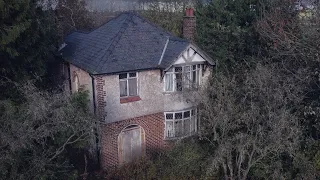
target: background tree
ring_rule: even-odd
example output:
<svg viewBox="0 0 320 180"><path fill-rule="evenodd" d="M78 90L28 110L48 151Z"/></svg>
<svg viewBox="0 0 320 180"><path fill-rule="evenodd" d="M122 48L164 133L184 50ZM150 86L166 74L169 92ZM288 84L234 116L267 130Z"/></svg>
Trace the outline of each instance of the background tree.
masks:
<svg viewBox="0 0 320 180"><path fill-rule="evenodd" d="M16 82L22 82L27 79L45 76L48 62L54 61L54 55L57 45L57 37L53 11L49 10L43 10L41 6L39 5L37 0L23 0L19 1L9 0L1 0L0 3L0 58L0 68L1 66L0 75L1 87L0 93L2 97L8 97L13 96L13 92L9 90L11 86L6 86L7 84L2 84L9 79Z"/></svg>
<svg viewBox="0 0 320 180"><path fill-rule="evenodd" d="M219 75L212 81L203 98L201 114L201 121L203 126L202 135L210 142L213 149L212 163L209 167L209 171L213 173L222 173L218 171L222 169L224 179L248 179L250 170L259 167L266 177L279 177L279 168L277 165L279 157L284 154L290 156L295 153L298 145L299 135L301 130L299 125L298 116L295 112L295 107L303 99L300 95L302 90L300 86L295 86L295 79L284 74L274 65L268 66L263 66L259 63L256 68L251 70L244 74L236 74L230 77ZM266 159L271 161L263 165L267 166L260 166Z"/></svg>
<svg viewBox="0 0 320 180"><path fill-rule="evenodd" d="M185 8L194 4L195 4L195 0L188 1L182 0L151 0L147 1L145 0L141 0L140 3L147 3L147 8L148 9L139 11L140 14L155 24L159 25L161 27L177 36L183 37L182 36L182 23L183 17L185 14Z"/></svg>
<svg viewBox="0 0 320 180"><path fill-rule="evenodd" d="M87 106L88 102L88 96L85 91L71 97L61 93L50 93L37 90L33 84L30 83L23 86L17 86L18 90L23 96L25 100L20 104L16 104L9 100L0 101L0 117L1 121L0 132L0 176L5 179L65 179L78 177L78 173L75 168L76 162L72 161L72 155L79 149L87 149L94 146L94 139L95 123L94 119L90 114Z"/></svg>
<svg viewBox="0 0 320 180"><path fill-rule="evenodd" d="M259 1L253 0L242 0L238 1L228 0L213 0L206 3L199 3L196 8L197 26L197 36L196 41L200 48L204 50L214 59L218 60L217 68L221 70L226 70L231 71L235 68L242 65L244 60L250 61L252 56L260 53L259 43L257 34L254 29L254 24L259 12Z"/></svg>
<svg viewBox="0 0 320 180"><path fill-rule="evenodd" d="M93 20L90 13L86 8L86 2L83 0L58 0L57 7L56 5L56 10L58 21L58 28L61 34L61 37L63 37L75 30L85 31L87 31L94 27Z"/></svg>

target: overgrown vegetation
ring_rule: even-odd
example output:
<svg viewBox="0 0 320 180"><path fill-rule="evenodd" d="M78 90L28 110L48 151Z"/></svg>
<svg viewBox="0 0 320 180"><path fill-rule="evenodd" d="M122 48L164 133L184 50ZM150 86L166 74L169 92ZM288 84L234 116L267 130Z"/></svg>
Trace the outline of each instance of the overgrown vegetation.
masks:
<svg viewBox="0 0 320 180"><path fill-rule="evenodd" d="M75 149L83 148L89 151L88 147L93 147L95 124L94 118L88 112L88 96L86 92L81 92L70 97L62 93L50 93L43 91L39 91L33 84L29 83L22 86L16 86L24 99L22 103L18 104L10 100L6 100L0 101L0 116L1 120L0 133L1 140L0 142L1 150L0 167L1 177L5 179L55 179L76 178L78 174L69 157L70 153L75 153Z"/></svg>
<svg viewBox="0 0 320 180"><path fill-rule="evenodd" d="M101 178L114 179L320 179L320 173L320 55L320 26L319 5L316 1L310 9L299 10L294 1L273 0L269 1L241 0L215 0L202 2L196 7L197 27L197 44L217 62L217 68L208 84L201 93L201 134L193 139L185 139L172 149L155 157L128 164L102 175ZM59 1L55 9L45 8L36 0L0 0L0 101L0 178L7 179L75 179L88 169L80 169L75 161L75 152L80 152L84 159L95 153L90 153L95 136L95 121L87 107L88 98L86 92L80 92L70 97L66 95L58 88L54 90L45 85L51 83L49 74L56 59L55 54L58 48L58 41L70 31L92 28L92 22L86 11L84 1ZM153 10L139 12L151 21L176 34L181 36L181 24L184 13L177 9L186 7L185 2L178 0L175 7L167 7L168 11L174 8L178 11L168 13L155 2ZM31 80L36 83L25 83Z"/></svg>
<svg viewBox="0 0 320 180"><path fill-rule="evenodd" d="M207 147L200 151L189 149L192 156L188 153L175 155L176 160L163 158L166 165L155 168L169 170L163 177L160 173L152 179L159 179L214 179L320 179L319 158L319 117L320 87L319 70L320 64L319 53L319 29L320 25L319 4L313 4L313 9L306 9L301 12L294 1L226 1L214 0L205 5L201 4L197 9L197 42L200 47L205 50L218 62L217 68L210 82L202 93L201 108L201 140L194 144L195 147ZM177 161L184 164L186 158L198 156L203 157L201 165L197 164L201 169L185 171L177 165L172 168L171 163ZM188 147L178 146L169 155L177 151L185 152ZM142 168L137 165L129 168L125 167L127 173L131 170ZM144 171L137 171L140 176L144 172L149 172L149 168L143 167ZM170 170L176 171L176 177L170 177ZM146 167L153 167L158 161L153 161ZM121 177L129 179L132 174L124 173L130 175ZM180 176L179 171L185 172Z"/></svg>

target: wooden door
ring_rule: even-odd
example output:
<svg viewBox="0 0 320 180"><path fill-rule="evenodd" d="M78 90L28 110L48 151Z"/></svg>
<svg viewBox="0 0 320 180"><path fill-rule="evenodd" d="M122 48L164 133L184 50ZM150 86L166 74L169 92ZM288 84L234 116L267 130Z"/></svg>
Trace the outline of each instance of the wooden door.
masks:
<svg viewBox="0 0 320 180"><path fill-rule="evenodd" d="M144 144L145 146L144 139L145 139L144 135L144 131L140 126L134 125L126 128L120 133L119 138L118 147L119 145L119 159L121 164L134 161L144 155Z"/></svg>

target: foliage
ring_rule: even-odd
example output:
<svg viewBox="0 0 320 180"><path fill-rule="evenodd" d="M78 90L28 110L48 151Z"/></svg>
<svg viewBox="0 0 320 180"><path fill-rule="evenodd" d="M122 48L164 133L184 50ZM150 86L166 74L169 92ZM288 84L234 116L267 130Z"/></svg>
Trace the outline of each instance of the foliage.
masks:
<svg viewBox="0 0 320 180"><path fill-rule="evenodd" d="M231 0L213 0L206 4L200 3L196 9L197 27L197 34L196 41L200 48L207 52L210 56L218 62L217 67L219 70L230 71L235 71L234 69L243 64L243 60L251 61L250 57L260 53L259 43L257 34L254 29L254 23L258 15L259 4L257 0L241 0L237 1Z"/></svg>
<svg viewBox="0 0 320 180"><path fill-rule="evenodd" d="M145 4L143 3L148 3L148 10L143 10L138 12L147 19L163 28L164 29L172 33L177 36L182 37L182 23L185 12L186 7L191 6L189 5L195 4L195 0L188 0L190 1L182 0L155 0L147 1L141 0L140 3Z"/></svg>
<svg viewBox="0 0 320 180"><path fill-rule="evenodd" d="M219 75L213 80L205 93L202 103L201 119L204 127L203 134L211 143L211 145L215 150L213 154L213 160L210 168L215 172L222 168L225 179L246 179L251 168L262 162L263 158L273 158L285 153L290 156L294 154L298 146L300 130L297 114L295 112L296 105L302 100L301 94L302 90L299 86L295 86L295 79L282 73L275 65L265 66L258 64L256 68L240 75L236 74L230 77ZM271 173L276 172L271 170ZM272 177L272 174L267 175Z"/></svg>
<svg viewBox="0 0 320 180"><path fill-rule="evenodd" d="M91 142L94 137L93 133L95 128L94 120L87 111L87 104L88 98L85 92L80 93L69 97L62 93L51 93L40 91L35 88L33 84L29 83L25 85L17 87L25 99L24 103L16 104L10 100L0 101L0 114L1 124L0 128L1 146L0 170L2 178L9 179L75 179L77 172L73 166L67 154L73 148L86 148ZM86 102L85 106L79 102Z"/></svg>
<svg viewBox="0 0 320 180"><path fill-rule="evenodd" d="M166 179L200 179L205 177L206 163L207 165L206 156L206 149L203 148L196 143L191 143L186 141L186 142L177 145L172 149L166 152L159 154L153 159L141 159L135 162L128 164L126 164L121 167L108 172L106 179Z"/></svg>
<svg viewBox="0 0 320 180"><path fill-rule="evenodd" d="M57 24L59 32L60 33L61 33L60 37L64 37L74 30L79 30L83 31L85 30L89 30L93 28L93 21L89 12L86 8L86 2L82 0L59 0L56 8L57 18Z"/></svg>
<svg viewBox="0 0 320 180"><path fill-rule="evenodd" d="M1 88L0 92L2 97L11 97L17 95L12 93L10 86L2 83L8 79L17 82L23 82L28 79L40 77L46 74L47 66L47 62L51 62L54 61L54 54L56 50L57 40L53 11L49 10L43 10L36 0L23 0L19 1L13 0L0 0L0 58L1 69L0 72Z"/></svg>
<svg viewBox="0 0 320 180"><path fill-rule="evenodd" d="M23 0L19 1L11 0L6 1L0 0L0 14L2 15L0 21L0 43L1 69L0 74L2 81L4 76L5 77L17 82L23 81L28 78L44 75L46 68L46 62L53 60L53 54L57 45L56 38L53 14L53 12L48 10L44 11L38 4L38 0Z"/></svg>

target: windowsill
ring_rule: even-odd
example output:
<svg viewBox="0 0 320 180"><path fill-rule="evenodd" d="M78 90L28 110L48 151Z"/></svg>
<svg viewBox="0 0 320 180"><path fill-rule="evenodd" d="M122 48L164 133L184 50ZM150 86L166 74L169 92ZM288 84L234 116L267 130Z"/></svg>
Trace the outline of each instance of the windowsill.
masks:
<svg viewBox="0 0 320 180"><path fill-rule="evenodd" d="M191 137L197 134L197 132L194 132L189 135L178 137L165 137L164 140L167 141L173 141L180 140L186 138Z"/></svg>
<svg viewBox="0 0 320 180"><path fill-rule="evenodd" d="M172 95L176 94L180 94L190 92L195 92L199 90L198 88L195 88L191 89L185 89L181 91L164 91L161 93L166 94L174 94Z"/></svg>
<svg viewBox="0 0 320 180"><path fill-rule="evenodd" d="M142 99L138 96L132 96L130 97L121 97L120 100L120 104L128 103L133 102L139 101Z"/></svg>

